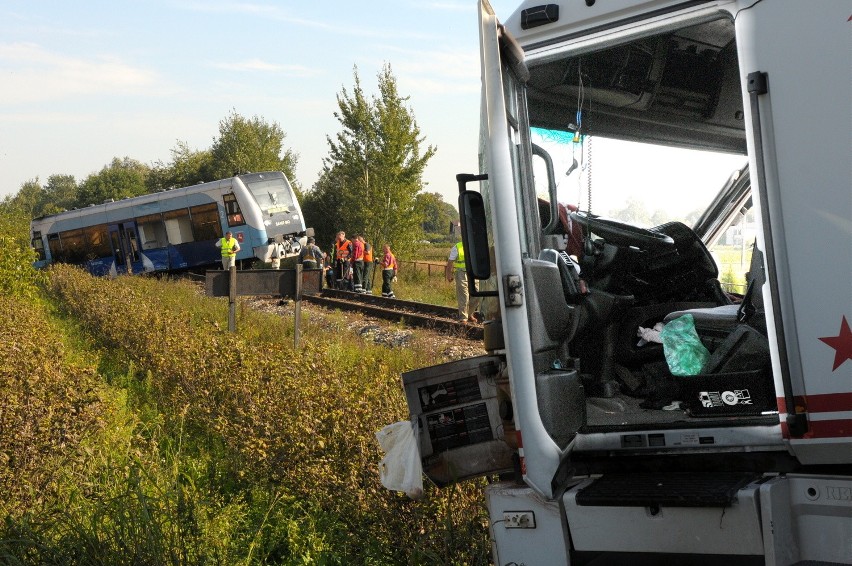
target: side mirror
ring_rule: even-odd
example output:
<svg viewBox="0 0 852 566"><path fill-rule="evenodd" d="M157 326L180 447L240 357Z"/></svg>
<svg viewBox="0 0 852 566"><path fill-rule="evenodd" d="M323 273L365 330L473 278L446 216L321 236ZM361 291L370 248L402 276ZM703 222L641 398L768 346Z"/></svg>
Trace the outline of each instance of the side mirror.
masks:
<svg viewBox="0 0 852 566"><path fill-rule="evenodd" d="M491 269L488 245L485 207L482 196L479 192L466 190L459 193L459 206L463 244L465 251L465 258L468 274L477 280L484 280L490 277Z"/></svg>

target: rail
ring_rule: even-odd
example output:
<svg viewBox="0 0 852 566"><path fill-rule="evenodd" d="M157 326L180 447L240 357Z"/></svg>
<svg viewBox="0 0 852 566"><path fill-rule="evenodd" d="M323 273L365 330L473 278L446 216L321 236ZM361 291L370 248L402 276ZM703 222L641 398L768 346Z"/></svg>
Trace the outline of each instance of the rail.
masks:
<svg viewBox="0 0 852 566"><path fill-rule="evenodd" d="M339 290L325 289L318 295L304 295L302 299L318 305L343 311L360 312L367 315L388 320L400 321L410 325L453 334L470 339L483 339L483 328L479 325L456 321L457 309L438 305L382 297Z"/></svg>

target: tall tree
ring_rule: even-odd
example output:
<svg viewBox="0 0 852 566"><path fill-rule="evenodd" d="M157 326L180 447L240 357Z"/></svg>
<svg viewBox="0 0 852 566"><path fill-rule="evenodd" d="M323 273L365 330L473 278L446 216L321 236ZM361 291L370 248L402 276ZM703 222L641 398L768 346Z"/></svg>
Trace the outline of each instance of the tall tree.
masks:
<svg viewBox="0 0 852 566"><path fill-rule="evenodd" d="M282 171L296 188L295 169L298 159L298 154L283 145L286 134L277 123L269 123L256 116L248 120L234 111L219 123L219 136L215 139L210 151L211 157L210 168L207 174L211 176L209 180L224 178L241 173L267 171Z"/></svg>
<svg viewBox="0 0 852 566"><path fill-rule="evenodd" d="M624 203L626 205L620 209L609 210L609 215L614 219L640 226L651 226L651 216L642 200L635 197L628 197Z"/></svg>
<svg viewBox="0 0 852 566"><path fill-rule="evenodd" d="M36 217L40 215L45 199L45 192L39 181L38 176L34 179L24 182L18 192L12 197L7 197L4 202L4 209L8 211L13 211L18 214L30 218Z"/></svg>
<svg viewBox="0 0 852 566"><path fill-rule="evenodd" d="M301 202L302 211L308 225L314 228L316 240L323 249L329 249L336 232L349 226L349 210L343 199L349 194L339 188L345 184L337 169L331 169L322 171L319 178L310 190L306 192Z"/></svg>
<svg viewBox="0 0 852 566"><path fill-rule="evenodd" d="M458 214L455 208L450 204L444 201L442 194L435 192L421 192L416 197L416 205L423 219L422 228L424 234L431 234L445 236L449 234L450 223L458 219Z"/></svg>
<svg viewBox="0 0 852 566"><path fill-rule="evenodd" d="M46 185L44 187L44 200L39 215L52 214L70 209L74 206L77 200L78 187L74 176L65 174L53 174L48 177Z"/></svg>
<svg viewBox="0 0 852 566"><path fill-rule="evenodd" d="M77 207L84 207L90 204L99 204L110 199L118 200L124 198L142 195L147 193L146 181L150 168L146 165L128 157L121 159L115 157L109 165L104 167L100 172L89 175L80 185L77 197Z"/></svg>
<svg viewBox="0 0 852 566"><path fill-rule="evenodd" d="M342 192L341 201L346 211L338 217L346 223L340 226L351 233L363 233L367 239L377 245L388 242L402 255L413 249L420 232L421 216L415 205L416 194L423 188L422 175L426 165L436 151L432 145L421 151L422 138L412 110L407 105L408 97L400 96L390 65L385 65L378 75L378 94L369 101L364 94L356 66L353 72L355 84L351 95L344 87L338 97L338 111L334 114L343 128L333 139L328 136L329 156L323 160L323 173L337 184L333 189Z"/></svg>
<svg viewBox="0 0 852 566"><path fill-rule="evenodd" d="M148 186L149 192L179 187L184 187L196 184L200 182L216 180L212 175L212 156L210 150L192 150L186 142L178 141L176 146L170 150L172 157L170 163L166 164L160 161L155 163L148 178Z"/></svg>

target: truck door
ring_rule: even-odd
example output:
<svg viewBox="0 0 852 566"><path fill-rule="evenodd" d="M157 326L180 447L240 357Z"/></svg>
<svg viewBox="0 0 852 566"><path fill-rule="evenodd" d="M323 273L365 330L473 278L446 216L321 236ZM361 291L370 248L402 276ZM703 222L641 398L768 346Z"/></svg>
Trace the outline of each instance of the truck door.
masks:
<svg viewBox="0 0 852 566"><path fill-rule="evenodd" d="M131 273L137 273L142 271L142 264L139 251L137 234L135 221L126 221L120 223L112 224L108 226L111 244L114 256L116 274Z"/></svg>
<svg viewBox="0 0 852 566"><path fill-rule="evenodd" d="M523 81L528 77L521 48L498 24L496 16L487 0L480 1L480 37L483 110L480 136L483 141L481 161L485 163L489 181L481 186L490 223L495 254L501 316L505 343L512 345L507 360L514 399L514 418L519 440L522 435L521 470L526 483L546 497L552 497L551 483L560 461L560 449L548 434L538 410L533 353L530 330L529 297L525 294L529 281L524 281L525 261L537 256L537 222L531 215L536 212L534 190L523 193L522 175L531 159L526 110L526 98Z"/></svg>

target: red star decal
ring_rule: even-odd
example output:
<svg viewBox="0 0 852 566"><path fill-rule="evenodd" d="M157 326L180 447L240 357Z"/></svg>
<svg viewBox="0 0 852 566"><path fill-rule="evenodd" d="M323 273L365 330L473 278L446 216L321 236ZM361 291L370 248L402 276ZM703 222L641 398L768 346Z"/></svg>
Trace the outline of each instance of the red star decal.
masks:
<svg viewBox="0 0 852 566"><path fill-rule="evenodd" d="M838 336L822 337L818 339L836 350L832 372L847 360L852 359L852 330L845 316L843 316L840 330Z"/></svg>

